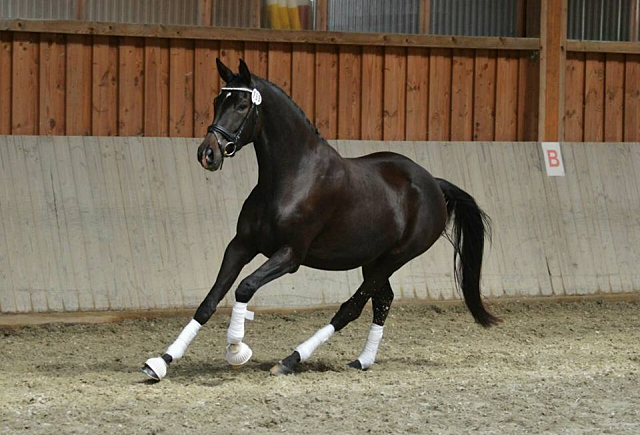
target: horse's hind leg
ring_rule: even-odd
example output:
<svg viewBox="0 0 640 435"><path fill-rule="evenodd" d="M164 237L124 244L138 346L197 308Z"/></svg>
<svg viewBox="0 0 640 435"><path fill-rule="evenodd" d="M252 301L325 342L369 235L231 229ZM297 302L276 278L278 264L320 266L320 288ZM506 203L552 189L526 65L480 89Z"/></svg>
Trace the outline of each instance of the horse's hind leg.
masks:
<svg viewBox="0 0 640 435"><path fill-rule="evenodd" d="M391 286L388 280L372 297L373 313L373 321L364 347L360 356L355 360L348 364L350 367L363 370L368 368L374 363L377 352L383 333L383 327L391 306L394 296Z"/></svg>

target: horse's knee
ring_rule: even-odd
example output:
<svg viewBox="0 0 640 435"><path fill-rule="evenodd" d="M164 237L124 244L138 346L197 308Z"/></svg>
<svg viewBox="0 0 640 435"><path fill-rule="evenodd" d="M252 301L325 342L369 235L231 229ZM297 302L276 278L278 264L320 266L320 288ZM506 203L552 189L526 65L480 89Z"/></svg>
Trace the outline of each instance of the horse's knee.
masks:
<svg viewBox="0 0 640 435"><path fill-rule="evenodd" d="M248 303L257 290L258 287L255 282L249 278L245 278L240 284L237 289L235 293L235 299L239 302Z"/></svg>
<svg viewBox="0 0 640 435"><path fill-rule="evenodd" d="M338 331L345 327L349 323L357 319L360 315L364 306L359 306L355 304L350 300L342 304L340 308L333 318L330 323L334 326L335 330Z"/></svg>

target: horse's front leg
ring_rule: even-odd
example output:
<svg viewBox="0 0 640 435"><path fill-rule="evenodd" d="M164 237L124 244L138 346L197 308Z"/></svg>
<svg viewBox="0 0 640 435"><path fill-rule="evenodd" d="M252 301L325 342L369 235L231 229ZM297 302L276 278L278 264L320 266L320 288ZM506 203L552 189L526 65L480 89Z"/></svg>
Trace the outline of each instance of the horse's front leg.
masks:
<svg viewBox="0 0 640 435"><path fill-rule="evenodd" d="M250 359L252 352L250 348L243 342L245 318L248 303L258 289L271 281L288 273L294 272L299 268L300 262L300 258L292 247L286 246L280 249L254 272L243 280L238 287L235 294L236 300L233 308L227 336L228 342L226 357L227 362L235 366L241 365L245 363Z"/></svg>
<svg viewBox="0 0 640 435"><path fill-rule="evenodd" d="M213 286L197 310L194 317L186 326L174 342L161 357L152 358L146 361L142 371L152 378L159 381L165 376L170 363L182 357L188 346L195 337L201 326L207 322L216 310L218 304L225 296L245 265L255 257L256 251L252 249L250 244L245 242L237 236L227 245L219 273Z"/></svg>

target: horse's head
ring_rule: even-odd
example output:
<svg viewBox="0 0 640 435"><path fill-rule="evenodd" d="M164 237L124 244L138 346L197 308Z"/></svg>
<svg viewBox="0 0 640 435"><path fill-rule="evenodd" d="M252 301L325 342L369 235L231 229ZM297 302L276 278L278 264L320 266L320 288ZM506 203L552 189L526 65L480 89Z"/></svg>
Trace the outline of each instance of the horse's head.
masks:
<svg viewBox="0 0 640 435"><path fill-rule="evenodd" d="M261 102L261 97L252 80L251 73L245 63L241 58L239 68L239 74L235 74L224 65L220 60L216 59L219 74L226 84L214 100L214 117L213 122L208 128L207 133L202 143L199 147L197 156L198 160L204 168L213 171L221 168L224 158L231 157L245 145L251 142L257 137L260 127L260 118L258 109Z"/></svg>

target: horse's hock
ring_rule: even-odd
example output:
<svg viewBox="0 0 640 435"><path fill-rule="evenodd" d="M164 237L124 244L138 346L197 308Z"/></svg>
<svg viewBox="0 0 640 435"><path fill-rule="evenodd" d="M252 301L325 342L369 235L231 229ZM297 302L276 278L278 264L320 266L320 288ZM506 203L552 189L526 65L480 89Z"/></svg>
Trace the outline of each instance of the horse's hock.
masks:
<svg viewBox="0 0 640 435"><path fill-rule="evenodd" d="M193 156L200 140L182 139L2 136L0 140L0 159L3 165L0 216L3 226L0 255L0 301L2 313L187 308L196 307L213 283L224 249L234 231L240 207L257 179L253 153L241 153L218 174L204 172ZM640 163L638 144L562 144L566 177L547 177L538 143L457 143L333 141L342 155L348 157L389 149L408 156L437 176L444 177L470 192L493 220L493 240L486 250L482 292L489 297L565 295L632 292L640 287L636 265L640 263L639 242L640 175L635 169ZM338 304L349 298L361 280L359 271L342 273L309 270L274 281L252 299L252 306L293 308ZM397 299L447 300L460 298L453 283L452 248L442 239L430 251L409 263L391 278ZM259 258L245 268L245 275L263 261ZM230 306L234 295L230 293L222 305Z"/></svg>

